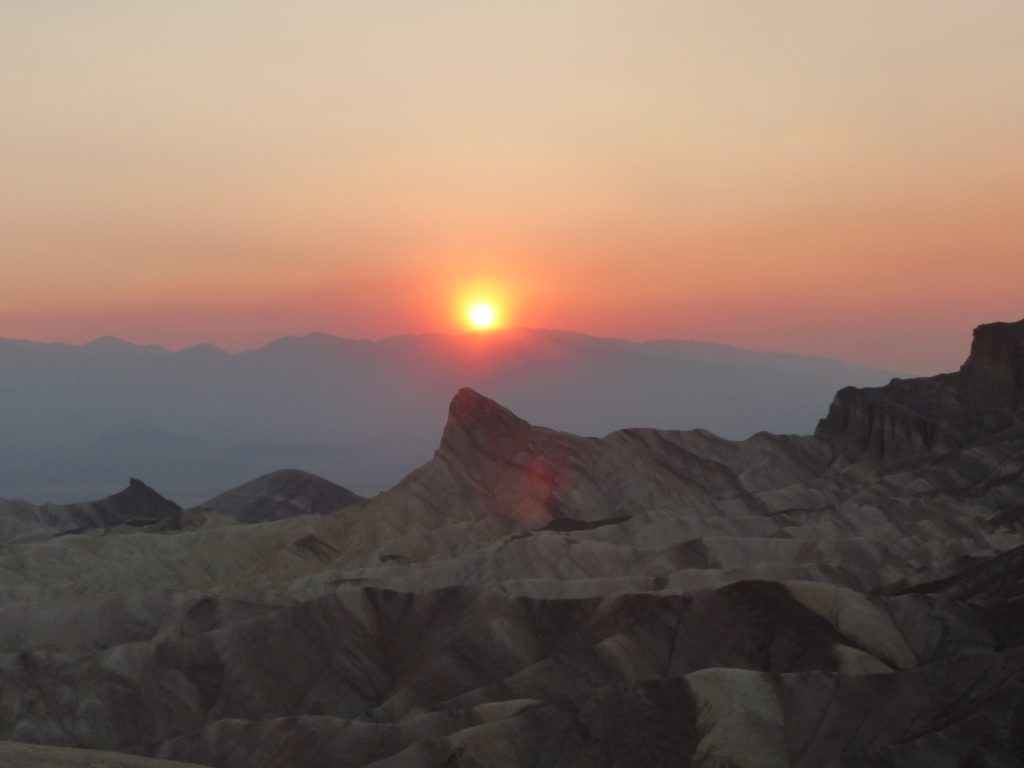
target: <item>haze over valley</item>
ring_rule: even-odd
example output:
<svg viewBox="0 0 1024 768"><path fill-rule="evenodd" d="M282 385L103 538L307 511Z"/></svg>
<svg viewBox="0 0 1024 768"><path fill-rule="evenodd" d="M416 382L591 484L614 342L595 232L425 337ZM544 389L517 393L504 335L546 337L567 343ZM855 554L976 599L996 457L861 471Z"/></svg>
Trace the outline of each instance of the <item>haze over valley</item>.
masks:
<svg viewBox="0 0 1024 768"><path fill-rule="evenodd" d="M141 477L179 504L192 505L263 473L285 468L308 470L367 496L386 489L432 456L452 392L467 385L492 394L533 422L596 437L624 427L706 428L734 440L759 432L809 433L839 386L884 384L895 374L820 358L755 352L722 345L688 341L631 342L557 331L514 329L483 333L412 335L371 342L319 334L285 338L246 352L228 353L206 344L176 352L104 338L81 347L0 340L0 430L8 437L0 445L0 498L23 498L36 502L64 502L103 497L122 487L129 477Z"/></svg>

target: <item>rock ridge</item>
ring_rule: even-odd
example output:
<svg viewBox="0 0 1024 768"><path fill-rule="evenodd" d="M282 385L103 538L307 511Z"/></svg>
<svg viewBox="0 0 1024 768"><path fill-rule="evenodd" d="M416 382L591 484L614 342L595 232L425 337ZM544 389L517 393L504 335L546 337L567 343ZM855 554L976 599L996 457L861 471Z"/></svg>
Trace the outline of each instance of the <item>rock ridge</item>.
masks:
<svg viewBox="0 0 1024 768"><path fill-rule="evenodd" d="M17 501L0 501L0 517L7 517L24 523L58 532L67 532L89 528L108 528L129 523L157 522L179 513L182 509L178 504L166 498L138 478L131 478L128 487L110 496L96 501L66 504L56 504L50 503L38 505Z"/></svg>
<svg viewBox="0 0 1024 768"><path fill-rule="evenodd" d="M1024 320L1012 323L992 323L975 328L970 355L959 371L927 378L895 379L883 387L871 388L846 387L838 392L825 418L819 422L815 435L832 445L838 458L849 461L864 459L880 461L905 460L931 453L951 453L986 435L991 435L1024 423Z"/></svg>

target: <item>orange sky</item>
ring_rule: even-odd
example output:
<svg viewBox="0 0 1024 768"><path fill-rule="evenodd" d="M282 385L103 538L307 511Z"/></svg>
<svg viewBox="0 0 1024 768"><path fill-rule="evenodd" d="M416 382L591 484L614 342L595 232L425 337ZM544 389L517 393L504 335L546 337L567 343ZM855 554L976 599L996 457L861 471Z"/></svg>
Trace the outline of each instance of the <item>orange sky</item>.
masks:
<svg viewBox="0 0 1024 768"><path fill-rule="evenodd" d="M766 349L820 354L925 373L958 366L977 322L1024 318L1024 45L1024 5L1014 0L892 0L721 2L554 0L510 4L446 1L131 3L99 0L85 3L7 3L0 26L0 164L0 336L80 342L105 333L175 347L208 340L233 349L312 329L359 337L458 329L467 297L493 296L506 324L562 328L630 338L701 338Z"/></svg>

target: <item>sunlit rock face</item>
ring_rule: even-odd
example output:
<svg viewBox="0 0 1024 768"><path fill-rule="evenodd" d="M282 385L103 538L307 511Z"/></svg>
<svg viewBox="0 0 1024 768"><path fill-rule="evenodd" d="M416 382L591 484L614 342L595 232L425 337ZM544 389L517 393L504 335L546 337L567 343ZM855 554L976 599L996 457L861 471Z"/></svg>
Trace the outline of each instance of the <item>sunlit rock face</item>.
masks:
<svg viewBox="0 0 1024 768"><path fill-rule="evenodd" d="M256 480L204 509L180 511L145 525L109 524L63 535L39 528L11 533L0 553L0 740L42 742L55 760L81 760L82 749L115 750L129 767L149 758L226 767L443 766L1021 766L1024 746L1024 428L1019 387L1021 323L980 327L969 360L958 373L840 392L815 436L758 435L737 443L706 432L629 429L596 439L535 427L473 389L456 393L436 455L393 488L364 502L292 473ZM250 505L269 522L239 522ZM322 500L344 507L323 515Z"/></svg>

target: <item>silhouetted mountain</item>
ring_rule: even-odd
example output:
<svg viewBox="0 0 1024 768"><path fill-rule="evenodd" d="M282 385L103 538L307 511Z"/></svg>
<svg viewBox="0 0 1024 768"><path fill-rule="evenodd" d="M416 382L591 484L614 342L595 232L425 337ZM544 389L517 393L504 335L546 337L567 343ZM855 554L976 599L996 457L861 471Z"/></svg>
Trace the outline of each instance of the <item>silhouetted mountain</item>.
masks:
<svg viewBox="0 0 1024 768"><path fill-rule="evenodd" d="M229 516L241 522L249 523L280 519L297 515L311 514L322 515L355 505L366 500L342 487L314 475L297 470L279 470L256 479L228 491L202 504L202 508Z"/></svg>
<svg viewBox="0 0 1024 768"><path fill-rule="evenodd" d="M629 428L595 439L532 425L503 405L466 387L451 400L441 440L432 458L385 493L341 511L244 525L220 515L180 527L116 528L101 536L30 537L0 550L0 738L137 753L221 768L471 766L615 766L855 767L1022 766L1024 759L1024 603L1020 596L1024 537L1024 419L1014 389L1021 322L1003 330L979 329L970 362L957 374L840 392L817 436L758 434L737 443L706 432ZM255 488L308 487L308 479L287 473L285 482L261 477ZM932 439L948 415L952 438Z"/></svg>
<svg viewBox="0 0 1024 768"><path fill-rule="evenodd" d="M0 401L10 406L0 411L0 497L64 502L98 495L125 476L144 477L188 507L255 476L289 466L314 473L367 496L388 487L431 456L450 394L465 385L490 393L529 420L584 434L599 435L634 425L668 428L704 427L734 439L762 431L809 432L840 385L882 385L892 375L825 359L761 353L701 342L631 342L553 331L519 329L482 334L401 336L373 343L318 334L280 339L261 348L231 355L206 344L176 352L104 338L83 347L0 341Z"/></svg>
<svg viewBox="0 0 1024 768"><path fill-rule="evenodd" d="M157 522L180 511L179 505L165 498L138 479L132 478L128 487L117 493L101 500L83 503L34 505L23 501L0 501L0 518L25 524L24 530L39 528L63 532L89 528L108 528L127 523Z"/></svg>

